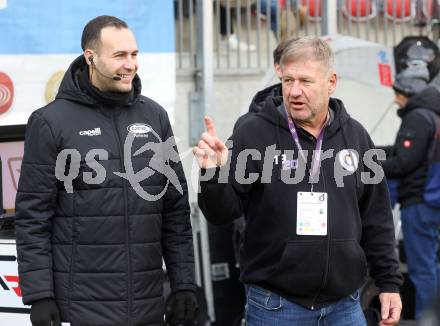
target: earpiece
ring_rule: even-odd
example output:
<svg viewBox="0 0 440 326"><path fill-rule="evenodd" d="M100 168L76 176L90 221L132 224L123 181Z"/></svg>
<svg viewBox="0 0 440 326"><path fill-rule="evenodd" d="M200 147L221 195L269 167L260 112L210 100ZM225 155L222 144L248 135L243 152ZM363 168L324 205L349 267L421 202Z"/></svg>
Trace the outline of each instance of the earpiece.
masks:
<svg viewBox="0 0 440 326"><path fill-rule="evenodd" d="M99 74L107 78L109 78L115 81L120 81L122 78L120 76L116 75L112 76L108 76L99 71L95 64L94 63L93 55L90 55L89 57L89 61L91 65L92 69L96 70Z"/></svg>

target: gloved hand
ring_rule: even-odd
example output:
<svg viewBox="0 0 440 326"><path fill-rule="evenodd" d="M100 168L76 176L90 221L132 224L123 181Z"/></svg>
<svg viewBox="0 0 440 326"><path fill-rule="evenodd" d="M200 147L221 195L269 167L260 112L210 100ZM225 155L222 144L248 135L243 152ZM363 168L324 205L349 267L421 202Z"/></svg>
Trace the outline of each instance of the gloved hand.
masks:
<svg viewBox="0 0 440 326"><path fill-rule="evenodd" d="M61 318L58 307L53 299L42 299L36 301L32 303L31 310L30 318L33 326L61 326Z"/></svg>
<svg viewBox="0 0 440 326"><path fill-rule="evenodd" d="M172 294L169 305L166 312L166 322L173 326L186 325L186 323L191 321L195 318L198 305L196 296L195 292L188 290L182 290L176 292Z"/></svg>

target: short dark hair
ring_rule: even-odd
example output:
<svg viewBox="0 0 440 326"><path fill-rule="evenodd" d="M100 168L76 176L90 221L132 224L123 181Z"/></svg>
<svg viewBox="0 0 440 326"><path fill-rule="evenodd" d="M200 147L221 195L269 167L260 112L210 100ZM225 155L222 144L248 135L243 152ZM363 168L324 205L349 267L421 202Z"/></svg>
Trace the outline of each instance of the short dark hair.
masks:
<svg viewBox="0 0 440 326"><path fill-rule="evenodd" d="M101 38L101 30L106 27L114 27L120 29L124 28L128 28L127 23L120 19L114 16L102 15L95 18L88 22L84 28L81 39L81 46L83 51L88 48L96 49L99 45Z"/></svg>
<svg viewBox="0 0 440 326"><path fill-rule="evenodd" d="M297 37L294 37L290 38L280 42L277 46L273 52L273 61L274 65L276 64L280 64L281 62L281 58L284 50L288 45L292 43L298 39Z"/></svg>

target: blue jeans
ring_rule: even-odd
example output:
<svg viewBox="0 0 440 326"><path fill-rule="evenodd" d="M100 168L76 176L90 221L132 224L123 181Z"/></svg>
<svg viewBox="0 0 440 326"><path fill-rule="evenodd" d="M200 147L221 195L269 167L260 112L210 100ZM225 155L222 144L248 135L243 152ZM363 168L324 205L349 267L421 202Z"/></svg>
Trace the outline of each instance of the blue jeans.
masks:
<svg viewBox="0 0 440 326"><path fill-rule="evenodd" d="M314 310L310 310L299 305L293 303L268 290L250 284L247 288L246 318L247 326L350 326L366 326L366 321L360 305L360 299L359 290L353 294L335 303L324 308Z"/></svg>
<svg viewBox="0 0 440 326"><path fill-rule="evenodd" d="M416 289L416 297L415 318L419 318L421 313L431 305L440 287L440 274L439 263L437 257L437 252L439 245L438 230L440 226L440 209L433 208L422 203L423 204L415 204L401 209L401 217L405 250L409 276Z"/></svg>

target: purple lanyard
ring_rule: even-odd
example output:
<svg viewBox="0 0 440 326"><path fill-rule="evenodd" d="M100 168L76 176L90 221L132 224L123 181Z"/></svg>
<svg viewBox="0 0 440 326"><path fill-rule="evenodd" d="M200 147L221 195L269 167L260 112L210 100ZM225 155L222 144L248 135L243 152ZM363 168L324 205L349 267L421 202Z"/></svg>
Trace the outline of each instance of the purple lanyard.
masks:
<svg viewBox="0 0 440 326"><path fill-rule="evenodd" d="M311 169L310 169L309 173L311 180L311 192L313 192L313 181L315 177L319 172L320 161L321 151L323 141L324 127L323 127L320 132L317 139L316 146L313 156ZM288 120L288 125L293 139L305 164L307 164L307 161L298 138L297 131L294 122L288 117L287 122Z"/></svg>

